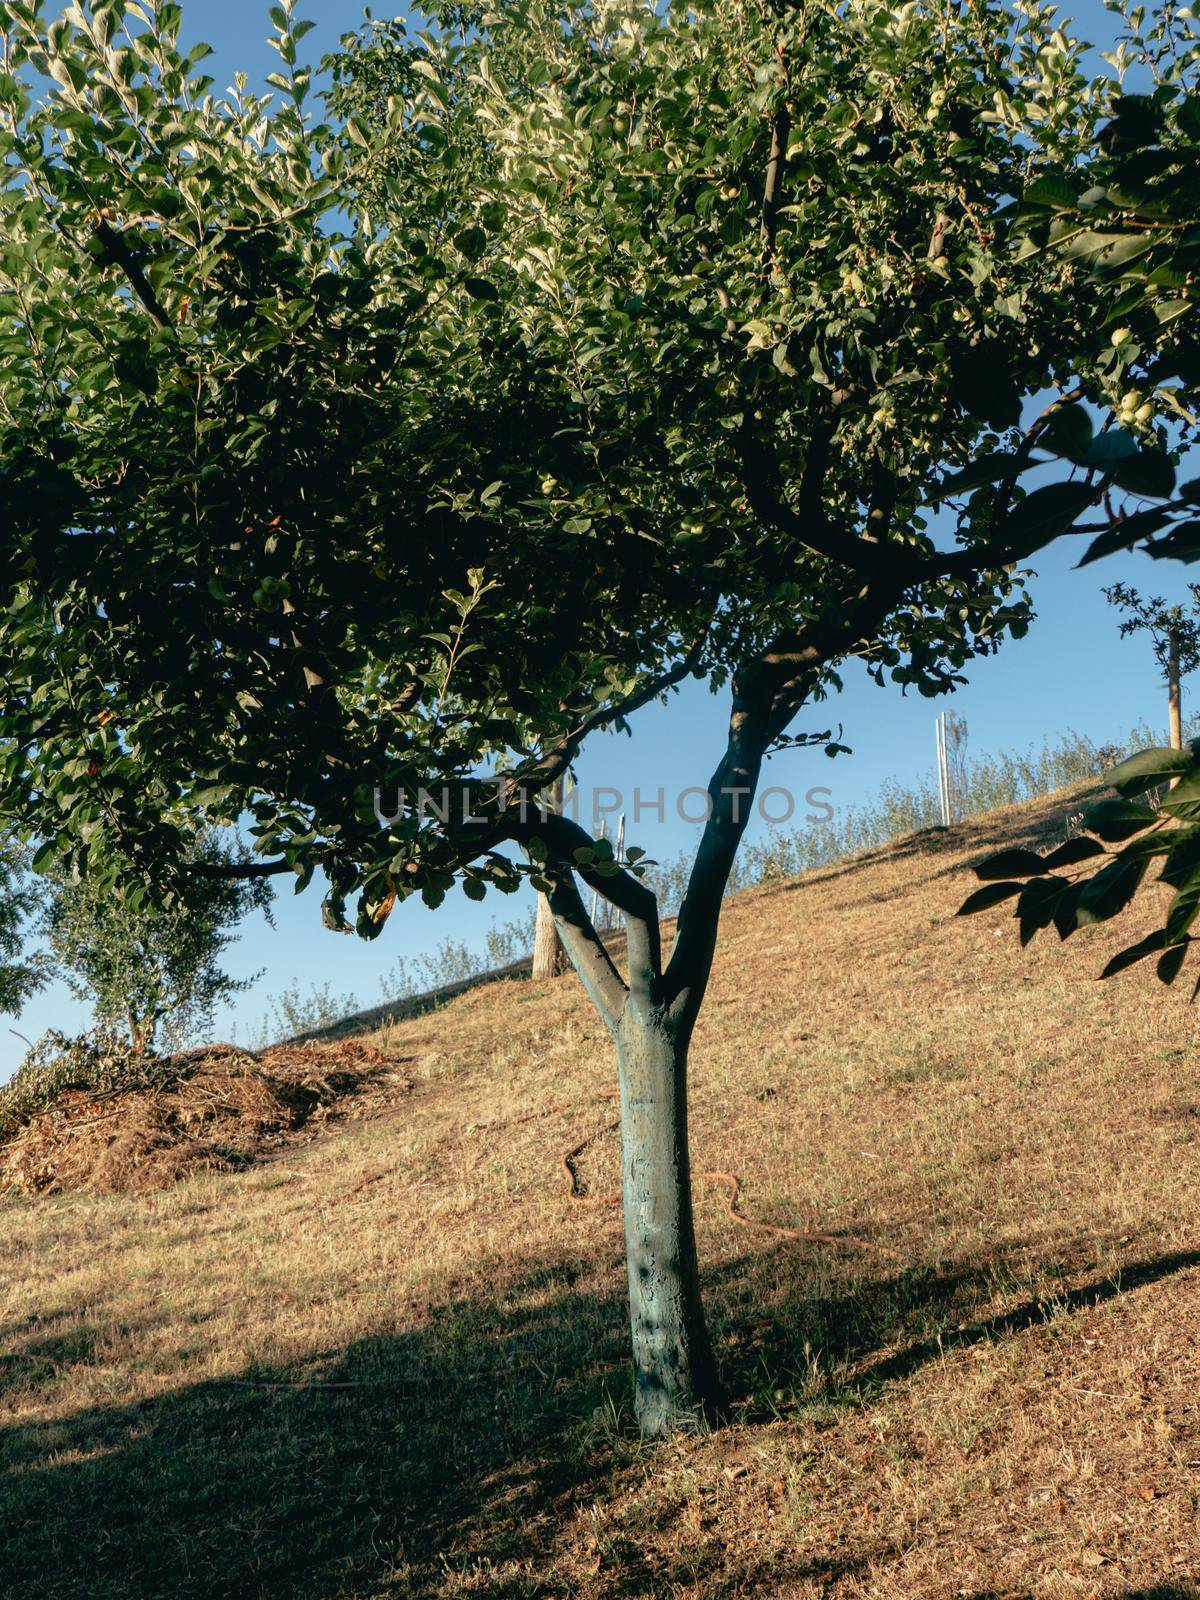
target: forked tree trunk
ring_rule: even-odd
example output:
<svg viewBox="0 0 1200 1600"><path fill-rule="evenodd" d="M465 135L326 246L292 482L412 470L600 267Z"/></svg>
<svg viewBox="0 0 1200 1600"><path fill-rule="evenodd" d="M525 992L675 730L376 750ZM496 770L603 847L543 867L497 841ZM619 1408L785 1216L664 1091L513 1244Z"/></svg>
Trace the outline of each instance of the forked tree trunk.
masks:
<svg viewBox="0 0 1200 1600"><path fill-rule="evenodd" d="M653 891L629 870L601 873L589 861L595 841L576 823L561 816L537 818L528 829L550 852L541 872L564 948L616 1043L621 1107L622 1181L637 1422L644 1437L660 1437L712 1415L720 1405L718 1379L701 1301L691 1195L687 1106L687 1048L711 971L724 888L749 809L737 803L753 796L770 728L766 715L735 705L727 753L709 785L711 810L677 918L675 942L665 969L662 958L659 907ZM622 912L625 921L628 980L622 977L586 912L575 874Z"/></svg>
<svg viewBox="0 0 1200 1600"><path fill-rule="evenodd" d="M687 1123L687 1048L660 1016L638 1019L633 1006L627 1006L616 1031L621 1109L622 1181L637 1419L643 1437L660 1437L713 1412L719 1402L717 1375L700 1295L692 1206Z"/></svg>

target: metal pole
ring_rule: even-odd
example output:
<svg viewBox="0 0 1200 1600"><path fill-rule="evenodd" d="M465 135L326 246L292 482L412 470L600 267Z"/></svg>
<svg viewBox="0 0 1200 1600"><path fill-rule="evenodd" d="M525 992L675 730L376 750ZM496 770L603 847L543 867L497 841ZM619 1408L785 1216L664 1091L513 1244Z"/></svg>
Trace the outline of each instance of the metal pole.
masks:
<svg viewBox="0 0 1200 1600"><path fill-rule="evenodd" d="M941 713L936 720L935 728L940 811L942 826L950 826L950 814L948 788L948 772L945 731L945 713Z"/></svg>
<svg viewBox="0 0 1200 1600"><path fill-rule="evenodd" d="M933 739L934 759L938 765L938 818L942 823L946 822L946 799L942 793L942 715L940 711L933 719Z"/></svg>

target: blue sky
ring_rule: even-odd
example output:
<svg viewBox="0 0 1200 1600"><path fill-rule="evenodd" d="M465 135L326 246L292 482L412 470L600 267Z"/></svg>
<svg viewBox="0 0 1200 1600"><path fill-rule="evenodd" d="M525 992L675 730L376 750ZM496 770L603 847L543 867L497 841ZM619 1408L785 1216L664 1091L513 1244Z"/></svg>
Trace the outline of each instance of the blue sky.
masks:
<svg viewBox="0 0 1200 1600"><path fill-rule="evenodd" d="M859 669L849 671L843 695L798 720L797 731L841 723L853 754L831 761L818 751L779 754L769 764L766 782L802 794L813 785L829 786L838 807L864 800L889 776L909 780L933 774L935 715L950 702L968 721L972 752L1025 747L1069 728L1101 740L1121 736L1143 719L1160 728L1165 722L1165 695L1145 636L1118 641L1116 617L1099 591L1119 579L1172 598L1185 598L1188 569L1139 556L1114 558L1080 572L1072 569L1084 545L1065 541L1038 559L1032 589L1039 615L1028 636L969 670L970 683L949 702L902 696L896 687L877 688ZM399 909L373 945L326 931L321 924L318 892L279 898L274 932L258 916L249 921L227 964L237 976L264 975L218 1021L219 1037L251 1038L273 992L328 984L339 993L355 993L364 1005L376 1004L393 964L452 938L480 946L489 924L523 914L529 903L494 895L479 907L455 892L436 914L413 902ZM661 786L669 793L705 783L722 749L726 699L693 684L666 709L652 705L638 716L633 737L613 736L594 742L579 766L583 790L602 784L651 795ZM278 59L263 42L269 30L265 5L245 0L194 0L185 8L190 42L202 37L217 48L208 69L222 86L239 66L255 76L274 69ZM0 1078L15 1068L29 1040L51 1026L76 1031L87 1024L87 1010L57 985L29 1003L19 1019L0 1018ZM347 0L323 0L298 9L318 22L305 45L316 58L362 18L362 7ZM662 826L647 815L630 837L660 857L693 843L699 830L669 814ZM1098 3L1072 9L1098 45L1112 38L1112 24Z"/></svg>

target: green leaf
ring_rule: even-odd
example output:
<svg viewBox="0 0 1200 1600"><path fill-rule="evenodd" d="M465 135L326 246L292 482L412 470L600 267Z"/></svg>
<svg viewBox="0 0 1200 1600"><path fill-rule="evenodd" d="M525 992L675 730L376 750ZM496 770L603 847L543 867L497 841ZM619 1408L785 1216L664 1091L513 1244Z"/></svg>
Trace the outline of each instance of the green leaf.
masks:
<svg viewBox="0 0 1200 1600"><path fill-rule="evenodd" d="M1094 440L1094 424L1086 408L1077 402L1054 408L1039 438L1039 444L1078 464L1087 464L1089 452Z"/></svg>
<svg viewBox="0 0 1200 1600"><path fill-rule="evenodd" d="M1097 499L1099 491L1092 485L1072 483L1058 483L1044 486L1033 491L1012 510L1002 527L1002 536L1007 540L1017 539L1031 553L1060 536Z"/></svg>
<svg viewBox="0 0 1200 1600"><path fill-rule="evenodd" d="M1077 566L1081 568L1118 551L1131 548L1142 539L1150 536L1170 520L1170 513L1164 508L1153 508L1118 520L1112 527L1093 541ZM1148 553L1154 553L1151 545Z"/></svg>
<svg viewBox="0 0 1200 1600"><path fill-rule="evenodd" d="M983 880L1004 879L1016 876L1022 877L1045 873L1048 869L1042 857L1029 850L1013 848L1004 850L984 860L973 868L976 876Z"/></svg>
<svg viewBox="0 0 1200 1600"><path fill-rule="evenodd" d="M1187 755L1189 759L1185 774L1174 787L1161 799L1162 810L1170 816L1183 820L1200 820L1200 766L1196 766L1196 757L1189 752L1174 752L1178 755Z"/></svg>
<svg viewBox="0 0 1200 1600"><path fill-rule="evenodd" d="M1169 533L1147 545L1146 552L1152 559L1172 559L1188 564L1200 559L1200 519L1190 519L1174 526Z"/></svg>
<svg viewBox="0 0 1200 1600"><path fill-rule="evenodd" d="M1165 930L1166 945L1170 946L1178 944L1185 939L1200 910L1200 876L1196 881L1177 891L1168 908Z"/></svg>
<svg viewBox="0 0 1200 1600"><path fill-rule="evenodd" d="M1176 113L1176 121L1179 128L1191 139L1200 141L1200 95L1191 94L1181 102Z"/></svg>
<svg viewBox="0 0 1200 1600"><path fill-rule="evenodd" d="M481 227L471 226L459 232L455 238L455 245L465 258L473 262L483 254L487 244L487 234Z"/></svg>
<svg viewBox="0 0 1200 1600"><path fill-rule="evenodd" d="M1080 891L1076 915L1081 925L1107 920L1118 914L1131 900L1140 883L1148 865L1148 859L1128 859L1116 858L1094 876Z"/></svg>
<svg viewBox="0 0 1200 1600"><path fill-rule="evenodd" d="M1167 857L1160 875L1161 881L1176 889L1185 887L1200 870L1200 824L1194 823L1164 832L1164 840L1170 842Z"/></svg>
<svg viewBox="0 0 1200 1600"><path fill-rule="evenodd" d="M1083 817L1083 827L1107 842L1119 842L1151 826L1157 819L1157 813L1147 806L1138 805L1128 800L1105 799L1089 809Z"/></svg>
<svg viewBox="0 0 1200 1600"><path fill-rule="evenodd" d="M937 503L951 496L997 482L1032 464L1011 452L999 452L982 456L943 480L928 496L927 503Z"/></svg>
<svg viewBox="0 0 1200 1600"><path fill-rule="evenodd" d="M1118 486L1133 494L1150 497L1167 497L1174 487L1176 474L1174 464L1164 452L1152 450L1143 450L1118 462L1113 475Z"/></svg>
<svg viewBox="0 0 1200 1600"><path fill-rule="evenodd" d="M1038 877L1027 883L1019 898L1016 913L1018 918L1020 943L1023 947L1029 943L1036 933L1052 923L1059 898L1073 887L1067 880L1055 877Z"/></svg>
<svg viewBox="0 0 1200 1600"><path fill-rule="evenodd" d="M971 915L1000 903L1019 894L1024 886L1017 882L990 883L983 888L972 893L959 908L956 915L961 916Z"/></svg>
<svg viewBox="0 0 1200 1600"><path fill-rule="evenodd" d="M1086 452L1085 464L1106 471L1121 461L1139 453L1140 447L1135 436L1125 428L1118 426L1104 430L1092 438Z"/></svg>
<svg viewBox="0 0 1200 1600"><path fill-rule="evenodd" d="M58 842L54 837L44 841L35 852L30 862L30 869L37 874L43 874L58 852Z"/></svg>
<svg viewBox="0 0 1200 1600"><path fill-rule="evenodd" d="M1127 798L1140 794L1172 777L1191 772L1197 758L1189 751L1163 747L1153 747L1133 754L1103 774L1103 782ZM1085 825L1091 828L1091 824L1085 820Z"/></svg>
<svg viewBox="0 0 1200 1600"><path fill-rule="evenodd" d="M1046 176L1036 180L1024 189L1021 196L1022 203L1036 207L1063 210L1074 209L1078 202L1078 193L1074 185L1060 176Z"/></svg>
<svg viewBox="0 0 1200 1600"><path fill-rule="evenodd" d="M1098 840L1082 836L1078 836L1066 841L1043 859L1043 870L1052 871L1061 867L1072 866L1106 853L1103 846Z"/></svg>
<svg viewBox="0 0 1200 1600"><path fill-rule="evenodd" d="M1122 233L1085 230L1059 245L1060 252L1069 260L1077 261L1096 271L1114 273L1148 254L1155 244L1155 236L1150 233Z"/></svg>
<svg viewBox="0 0 1200 1600"><path fill-rule="evenodd" d="M1111 958L1100 974L1100 979L1106 979L1117 974L1147 957L1163 949L1165 938L1165 930L1160 928Z"/></svg>

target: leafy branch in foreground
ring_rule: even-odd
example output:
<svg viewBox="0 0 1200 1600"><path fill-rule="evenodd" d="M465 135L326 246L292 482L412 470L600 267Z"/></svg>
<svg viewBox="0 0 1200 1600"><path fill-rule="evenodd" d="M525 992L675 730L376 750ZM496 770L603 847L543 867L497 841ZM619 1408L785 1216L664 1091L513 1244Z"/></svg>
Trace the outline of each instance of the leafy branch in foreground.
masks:
<svg viewBox="0 0 1200 1600"><path fill-rule="evenodd" d="M959 915L970 915L1013 899L1023 946L1038 932L1053 925L1063 941L1082 928L1112 919L1128 908L1154 863L1162 862L1156 879L1174 891L1161 926L1113 957L1099 975L1105 979L1155 954L1158 978L1170 985L1178 975L1196 938L1191 931L1200 910L1200 739L1186 749L1152 748L1136 753L1105 775L1118 796L1102 800L1083 815L1083 832L1045 855L1026 849L1007 849L982 861L974 870L984 884L961 905ZM1146 798L1166 784L1173 785L1152 802ZM1192 994L1200 993L1200 979Z"/></svg>

